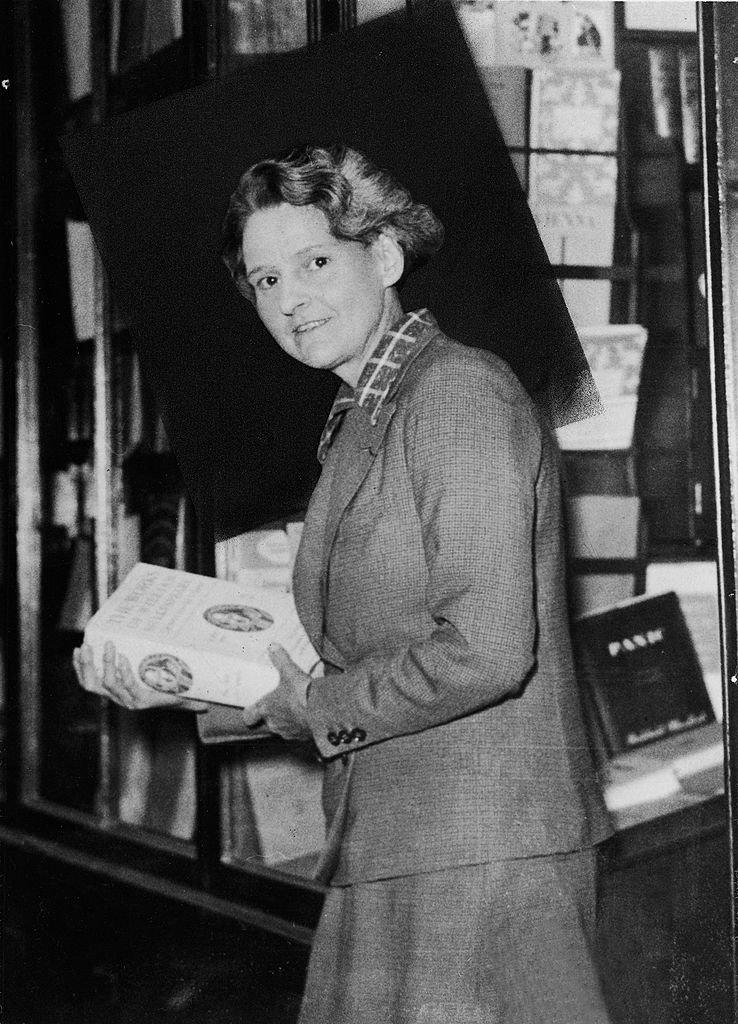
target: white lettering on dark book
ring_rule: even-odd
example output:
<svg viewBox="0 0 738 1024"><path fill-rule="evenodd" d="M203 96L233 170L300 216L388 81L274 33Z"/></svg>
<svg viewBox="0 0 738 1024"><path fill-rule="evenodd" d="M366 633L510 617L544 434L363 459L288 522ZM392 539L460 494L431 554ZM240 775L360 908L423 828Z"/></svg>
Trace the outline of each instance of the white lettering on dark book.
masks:
<svg viewBox="0 0 738 1024"><path fill-rule="evenodd" d="M626 637L620 640L612 641L608 644L608 649L610 656L614 658L624 652L632 652L642 649L646 649L656 644L664 642L664 632L663 628L656 628L645 632Z"/></svg>

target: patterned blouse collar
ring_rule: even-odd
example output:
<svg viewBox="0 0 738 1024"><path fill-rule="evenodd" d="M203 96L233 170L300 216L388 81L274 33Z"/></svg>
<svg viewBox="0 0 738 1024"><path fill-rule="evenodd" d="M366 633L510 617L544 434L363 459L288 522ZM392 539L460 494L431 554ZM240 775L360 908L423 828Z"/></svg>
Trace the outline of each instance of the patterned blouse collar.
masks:
<svg viewBox="0 0 738 1024"><path fill-rule="evenodd" d="M426 335L428 328L436 327L434 318L427 308L423 308L403 314L383 336L362 369L356 389L343 382L338 391L321 436L317 452L319 463L323 463L346 412L355 405L361 407L369 414L372 424L376 424L383 405L419 340Z"/></svg>

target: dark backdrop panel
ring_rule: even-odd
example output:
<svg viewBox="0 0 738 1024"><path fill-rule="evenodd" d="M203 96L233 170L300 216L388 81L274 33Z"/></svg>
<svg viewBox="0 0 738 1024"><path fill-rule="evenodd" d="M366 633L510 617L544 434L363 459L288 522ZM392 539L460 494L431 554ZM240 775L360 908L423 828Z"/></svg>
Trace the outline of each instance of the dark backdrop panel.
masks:
<svg viewBox="0 0 738 1024"><path fill-rule="evenodd" d="M197 509L222 539L303 504L316 477L315 448L338 381L289 360L268 338L248 304L237 293L219 259L219 234L228 199L243 171L256 160L310 142L344 142L359 149L411 187L415 198L432 206L447 227L447 241L439 257L408 280L402 297L407 308L429 305L446 331L465 343L496 350L509 361L526 386L561 424L596 409L596 397L581 349L450 5L443 5L431 15L408 22L402 17L384 18L300 52L271 56L222 81L182 93L62 141L120 310L130 324L146 370L157 393L165 425Z"/></svg>

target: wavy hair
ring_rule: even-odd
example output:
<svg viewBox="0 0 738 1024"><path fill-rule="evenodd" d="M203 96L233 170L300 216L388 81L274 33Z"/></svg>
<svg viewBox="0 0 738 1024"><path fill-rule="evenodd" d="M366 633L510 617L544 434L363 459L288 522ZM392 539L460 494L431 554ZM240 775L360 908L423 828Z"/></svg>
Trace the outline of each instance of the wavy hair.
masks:
<svg viewBox="0 0 738 1024"><path fill-rule="evenodd" d="M402 249L405 259L404 279L411 271L424 264L443 244L444 229L440 221L427 205L414 202L408 190L396 182L387 172L376 167L360 152L344 146L325 148L309 146L282 159L268 159L256 163L243 174L231 198L223 226L221 255L238 288L249 301L254 302L254 290L246 279L242 250L243 232L249 217L256 211L286 203L296 206L313 206L325 213L331 233L337 238L369 244L382 233L390 234Z"/></svg>

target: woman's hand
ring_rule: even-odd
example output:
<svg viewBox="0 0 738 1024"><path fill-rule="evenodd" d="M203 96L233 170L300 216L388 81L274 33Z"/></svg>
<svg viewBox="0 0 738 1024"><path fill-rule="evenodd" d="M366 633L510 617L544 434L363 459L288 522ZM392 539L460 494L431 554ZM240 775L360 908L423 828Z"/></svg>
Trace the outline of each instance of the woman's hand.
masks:
<svg viewBox="0 0 738 1024"><path fill-rule="evenodd" d="M78 680L85 690L106 696L121 706L130 710L142 710L157 707L176 707L190 710L201 711L207 710L208 704L156 691L144 685L134 673L127 658L117 653L114 645L109 642L104 646L102 675L95 670L92 648L86 644L73 651L73 663Z"/></svg>
<svg viewBox="0 0 738 1024"><path fill-rule="evenodd" d="M308 687L312 678L297 666L281 646L275 644L269 646L269 657L280 673L280 681L277 687L254 704L244 709L243 716L247 725L253 727L265 725L269 731L287 740L307 740L312 738L312 733L309 727L306 712Z"/></svg>

